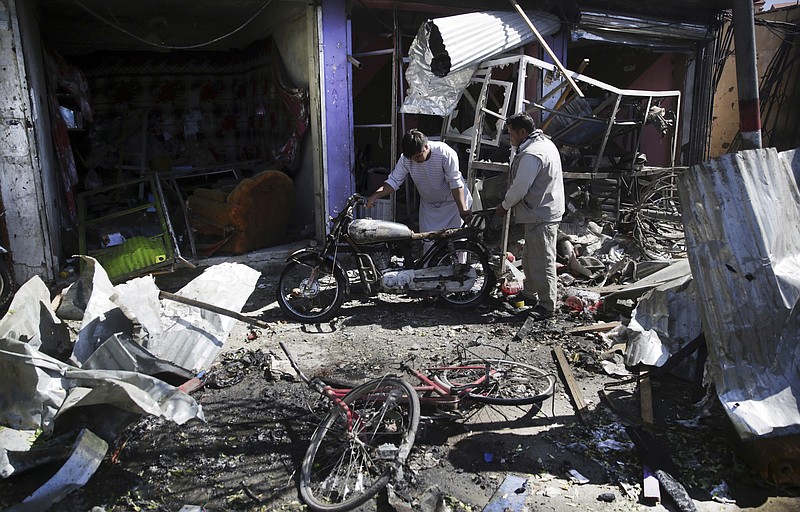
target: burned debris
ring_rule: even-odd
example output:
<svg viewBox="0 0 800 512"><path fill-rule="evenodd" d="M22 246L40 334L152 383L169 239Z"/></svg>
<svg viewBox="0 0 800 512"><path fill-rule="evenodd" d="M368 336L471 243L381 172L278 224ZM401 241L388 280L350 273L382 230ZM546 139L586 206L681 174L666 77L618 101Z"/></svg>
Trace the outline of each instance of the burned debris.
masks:
<svg viewBox="0 0 800 512"><path fill-rule="evenodd" d="M798 236L789 228L800 221L797 152L760 148L707 159L711 95L703 80L711 77L716 23L665 21L584 9L579 13L529 11L521 13L488 11L426 19L394 16L392 50L371 50L375 32L356 50L338 39L351 36L349 23L384 1L348 8L345 25L322 6L281 9L286 34L299 26L316 31L254 41L227 52L100 53L66 62L54 49L45 48L53 149L65 206L59 213L76 255L61 277L73 282L55 305L40 278L24 283L2 319L0 409L0 507L16 510L64 509L305 510L323 495L343 502L362 492L365 479L377 481L361 510L489 510L653 505L690 511L714 502L735 507L777 496L796 506L798 442ZM384 152L396 157L397 127L413 114L459 152L464 178L475 194L477 211L495 207L505 191L512 149L502 127L509 114L528 111L559 150L565 168L566 208L557 239L558 306L554 316L535 322L522 298L524 238L515 226L477 215L469 231L440 233L442 250L432 268L406 269L412 253L360 254L331 269L345 242L371 243L369 212L351 202L381 183L387 172ZM357 425L377 419L379 472L319 477L315 451L332 431L318 426L344 422L342 441L359 454L372 441L348 434L352 417L337 413L349 396ZM268 246L286 266L261 272L237 263L215 265L174 293L160 290L151 274L174 273L218 253L231 260ZM365 108L350 103L365 79L378 71L364 62L375 55L391 56L390 122L363 122ZM325 384L342 375L350 379L323 390L334 406L299 385L275 345L286 342ZM502 377L520 394L530 378L510 368L536 369L550 384L537 401L500 410ZM312 240L297 254L280 244L288 239L325 238L328 216L354 214L353 231L321 248ZM401 206L387 200L374 215L380 219L411 218L417 198L407 189ZM584 58L561 63L549 43L587 45ZM439 403L431 397L460 368L474 380L450 386ZM435 236L416 233L411 225L381 224L415 243ZM414 390L397 377L418 378L412 368L424 368L433 386ZM613 59L598 63L596 41L620 46ZM378 406L370 409L345 392L353 387ZM456 397L496 403L461 409ZM788 45L781 45L781 63L793 63ZM537 59L521 47L534 43L543 51ZM409 46L402 33L413 25L416 36ZM163 37L166 19L149 22Z"/></svg>

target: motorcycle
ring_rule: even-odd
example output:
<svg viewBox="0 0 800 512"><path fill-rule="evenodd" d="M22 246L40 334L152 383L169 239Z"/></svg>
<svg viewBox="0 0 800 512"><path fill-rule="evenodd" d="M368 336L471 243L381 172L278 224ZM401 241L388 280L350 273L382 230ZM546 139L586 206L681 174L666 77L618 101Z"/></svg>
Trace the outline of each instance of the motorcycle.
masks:
<svg viewBox="0 0 800 512"><path fill-rule="evenodd" d="M350 291L350 276L361 285L366 295L373 296L380 292L413 296L437 296L453 307L474 307L483 302L490 293L496 282L494 270L489 265L490 253L483 241L482 234L494 213L494 209L475 212L464 227L417 234L404 224L381 220L353 218L355 206L367 203L363 196L355 194L349 198L341 211L332 221L331 229L321 249L302 249L290 255L278 281L277 300L281 310L293 320L309 323L327 322L336 315ZM418 258L413 257L413 242L427 242Z"/></svg>

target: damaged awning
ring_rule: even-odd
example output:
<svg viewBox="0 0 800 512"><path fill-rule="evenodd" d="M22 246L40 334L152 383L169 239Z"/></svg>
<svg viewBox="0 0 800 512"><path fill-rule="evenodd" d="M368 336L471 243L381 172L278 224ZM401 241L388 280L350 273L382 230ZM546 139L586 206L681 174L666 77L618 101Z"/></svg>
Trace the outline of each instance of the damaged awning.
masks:
<svg viewBox="0 0 800 512"><path fill-rule="evenodd" d="M697 44L710 40L714 36L707 25L631 16L599 11L585 11L580 13L578 21L571 34L572 41L587 40L673 51L688 51L696 49Z"/></svg>
<svg viewBox="0 0 800 512"><path fill-rule="evenodd" d="M408 95L402 108L403 112L434 115L447 115L452 112L461 93L468 83L474 71L480 63L492 57L535 41L536 37L519 14L515 12L490 11L465 14L428 20L420 28L409 50L409 65L405 75L409 85ZM525 12L543 37L555 34L560 28L560 21L556 16L542 11Z"/></svg>

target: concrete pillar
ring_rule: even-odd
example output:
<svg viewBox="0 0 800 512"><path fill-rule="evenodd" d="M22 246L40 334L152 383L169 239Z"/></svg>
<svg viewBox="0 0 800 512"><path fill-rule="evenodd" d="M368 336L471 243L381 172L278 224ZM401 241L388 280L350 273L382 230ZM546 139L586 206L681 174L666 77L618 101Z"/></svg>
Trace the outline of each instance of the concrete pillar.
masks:
<svg viewBox="0 0 800 512"><path fill-rule="evenodd" d="M35 57L42 54L34 21L28 3L15 0L0 0L0 67L4 75L0 83L0 208L4 213L3 223L7 229L7 238L0 232L0 242L9 250L15 282L22 284L34 276L39 276L47 282L54 279L58 264L56 247L59 242L58 194L62 193L57 184L55 166L43 156L43 152L52 147L50 135L50 125L44 101L46 95L41 60Z"/></svg>

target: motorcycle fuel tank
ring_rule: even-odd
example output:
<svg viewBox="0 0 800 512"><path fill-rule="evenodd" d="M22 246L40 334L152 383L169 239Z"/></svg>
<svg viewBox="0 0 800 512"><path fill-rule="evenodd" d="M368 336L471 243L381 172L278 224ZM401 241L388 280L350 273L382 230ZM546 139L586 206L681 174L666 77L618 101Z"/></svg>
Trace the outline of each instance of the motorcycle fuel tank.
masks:
<svg viewBox="0 0 800 512"><path fill-rule="evenodd" d="M389 221L368 219L357 219L352 221L348 227L348 234L356 243L365 244L386 241L404 240L412 237L413 231L407 226L403 224Z"/></svg>

